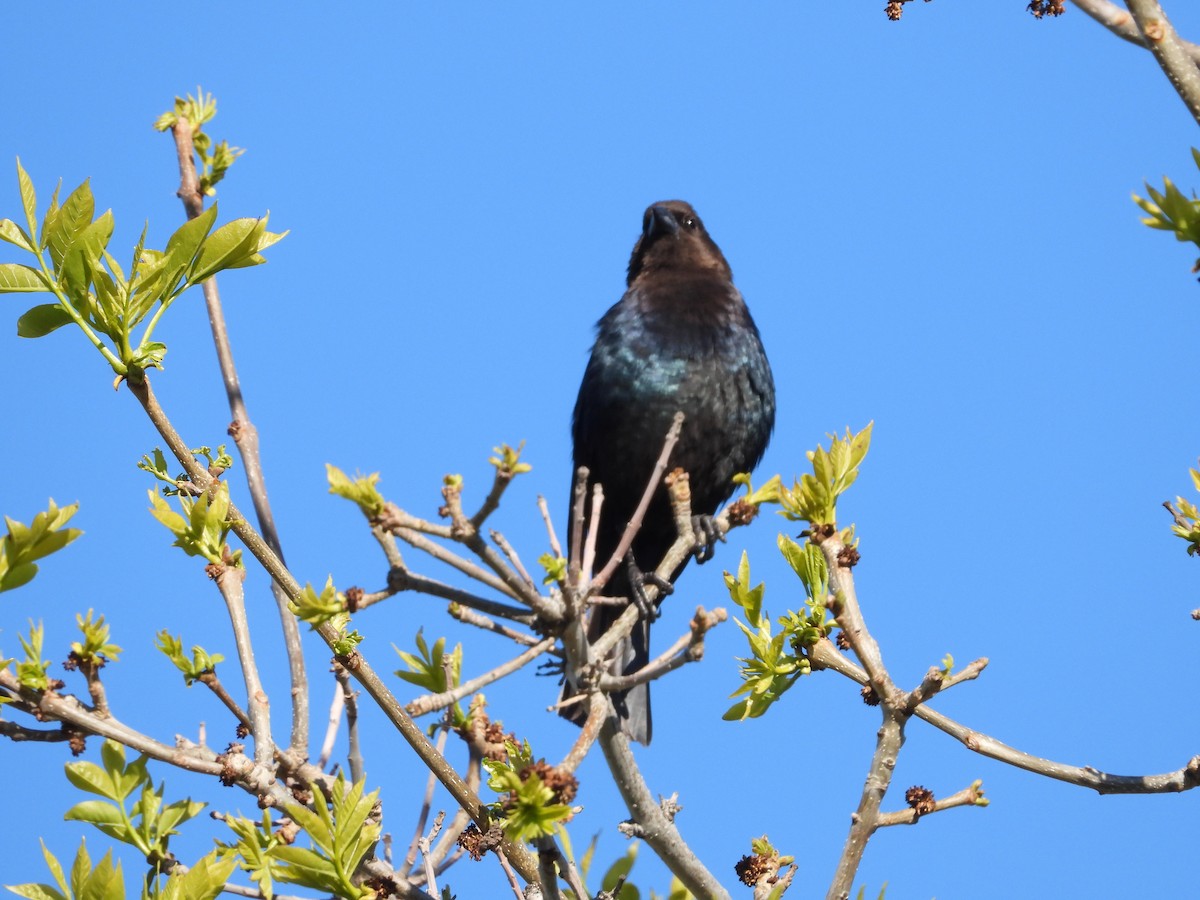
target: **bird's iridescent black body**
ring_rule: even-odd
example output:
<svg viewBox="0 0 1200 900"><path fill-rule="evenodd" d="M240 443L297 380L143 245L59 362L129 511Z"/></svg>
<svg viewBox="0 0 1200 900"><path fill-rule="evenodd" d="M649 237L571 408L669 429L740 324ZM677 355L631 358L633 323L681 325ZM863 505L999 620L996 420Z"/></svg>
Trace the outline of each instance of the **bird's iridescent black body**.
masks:
<svg viewBox="0 0 1200 900"><path fill-rule="evenodd" d="M605 496L597 545L597 567L607 563L641 497L676 411L685 414L681 437L669 463L689 473L693 514L711 516L734 491L733 475L753 469L763 455L775 422L775 398L772 374L758 332L724 258L690 205L679 200L651 205L629 264L626 294L599 320L596 338L575 405L572 428L575 467L586 466ZM638 565L652 572L676 538L676 529L664 488L659 487L631 550ZM651 734L648 688L645 684L613 698L623 729L634 739L648 744ZM643 622L619 651L615 669L629 674L649 661L648 622ZM619 613L620 607L597 606L588 632L593 638L603 633ZM604 591L609 596L629 596L630 586L623 565Z"/></svg>

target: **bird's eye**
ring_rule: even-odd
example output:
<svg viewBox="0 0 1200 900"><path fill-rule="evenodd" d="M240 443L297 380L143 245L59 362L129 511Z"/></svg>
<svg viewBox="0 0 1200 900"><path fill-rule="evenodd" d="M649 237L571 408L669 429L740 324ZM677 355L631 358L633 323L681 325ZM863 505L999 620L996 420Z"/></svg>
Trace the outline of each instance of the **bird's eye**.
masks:
<svg viewBox="0 0 1200 900"><path fill-rule="evenodd" d="M683 224L685 228L693 229L697 226L697 222L695 218L691 216L688 216L683 219Z"/></svg>

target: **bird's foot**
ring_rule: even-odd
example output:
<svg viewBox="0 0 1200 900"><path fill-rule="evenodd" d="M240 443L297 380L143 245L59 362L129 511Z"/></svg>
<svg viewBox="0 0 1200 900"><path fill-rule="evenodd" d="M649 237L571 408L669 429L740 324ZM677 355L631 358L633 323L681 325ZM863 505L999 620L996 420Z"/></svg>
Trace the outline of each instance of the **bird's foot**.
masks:
<svg viewBox="0 0 1200 900"><path fill-rule="evenodd" d="M715 545L718 541L725 542L727 538L719 529L713 516L709 515L701 515L692 517L692 525L695 541L691 552L695 557L698 564L702 564L713 558L715 554Z"/></svg>
<svg viewBox="0 0 1200 900"><path fill-rule="evenodd" d="M628 580L631 587L631 600L638 608L643 619L651 622L658 618L659 611L656 603L651 601L646 593L646 585L652 585L659 590L659 599L673 593L673 587L670 582L653 571L646 573L639 569L631 549L626 556Z"/></svg>

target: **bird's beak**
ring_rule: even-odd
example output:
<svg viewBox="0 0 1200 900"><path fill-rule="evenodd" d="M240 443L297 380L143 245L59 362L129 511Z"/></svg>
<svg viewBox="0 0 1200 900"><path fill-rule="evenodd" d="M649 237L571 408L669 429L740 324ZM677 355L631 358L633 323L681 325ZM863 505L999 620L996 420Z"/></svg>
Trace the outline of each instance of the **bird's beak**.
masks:
<svg viewBox="0 0 1200 900"><path fill-rule="evenodd" d="M644 238L651 238L662 234L673 235L679 231L679 224L671 210L661 205L654 205L648 209L644 225Z"/></svg>

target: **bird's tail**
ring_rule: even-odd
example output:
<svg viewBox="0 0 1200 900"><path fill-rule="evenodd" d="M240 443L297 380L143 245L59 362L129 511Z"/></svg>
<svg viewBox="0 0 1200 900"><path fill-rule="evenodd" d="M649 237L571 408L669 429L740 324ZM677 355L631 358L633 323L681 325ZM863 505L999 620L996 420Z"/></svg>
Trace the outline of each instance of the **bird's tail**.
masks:
<svg viewBox="0 0 1200 900"><path fill-rule="evenodd" d="M632 740L648 746L652 735L651 709L648 683L642 683L626 691L614 692L610 696L619 724L620 730ZM630 635L620 641L615 647L611 669L614 674L630 674L643 668L649 661L649 622L641 620L634 627ZM599 606L594 609L588 631L589 640L594 640L607 631L624 609L618 606ZM560 715L582 726L587 716L587 704L577 703L560 709ZM564 684L560 700L564 700L576 694L569 682Z"/></svg>

